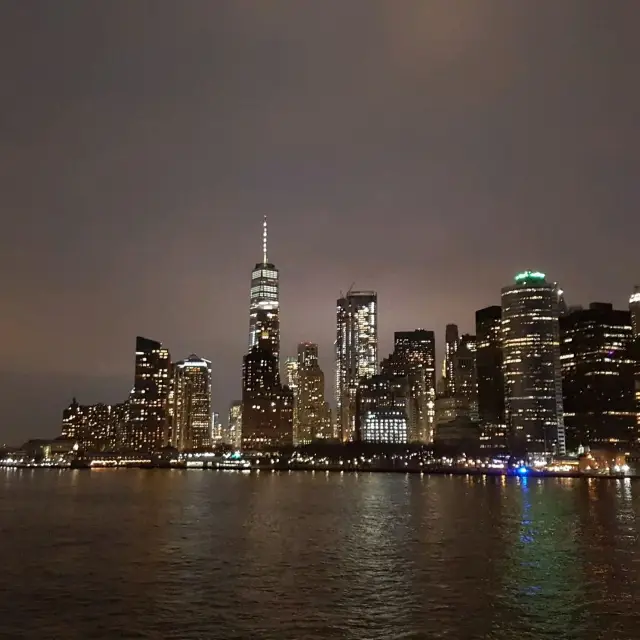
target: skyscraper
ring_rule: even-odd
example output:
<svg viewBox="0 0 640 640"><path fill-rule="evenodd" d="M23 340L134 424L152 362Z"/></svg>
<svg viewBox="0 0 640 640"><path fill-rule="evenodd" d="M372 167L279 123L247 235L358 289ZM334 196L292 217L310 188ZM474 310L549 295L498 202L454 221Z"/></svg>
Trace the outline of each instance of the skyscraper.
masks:
<svg viewBox="0 0 640 640"><path fill-rule="evenodd" d="M560 363L559 330L559 298L557 284L546 282L545 273L526 271L515 276L515 284L502 288L502 333L505 398L505 415L510 434L512 451L521 454L542 454L554 452L565 454L565 436L562 399L562 377Z"/></svg>
<svg viewBox="0 0 640 640"><path fill-rule="evenodd" d="M635 338L640 338L640 285L635 285L634 291L629 300L629 309L630 311L633 334Z"/></svg>
<svg viewBox="0 0 640 640"><path fill-rule="evenodd" d="M612 304L592 303L588 309L574 311L560 319L564 415L567 446L568 450L575 451L581 446L600 447L604 446L625 450L637 443L638 435L634 391L634 362L632 358L633 337L630 312L623 310L614 310Z"/></svg>
<svg viewBox="0 0 640 640"><path fill-rule="evenodd" d="M398 376L403 376L407 378L409 398L408 407L408 441L413 442L430 443L433 438L435 413L436 382L435 361L435 339L434 332L422 329L411 331L395 332L394 337L394 351L381 365L382 371Z"/></svg>
<svg viewBox="0 0 640 640"><path fill-rule="evenodd" d="M80 405L75 398L63 412L61 437L65 439L76 440L81 449L92 451L113 451L118 448L118 440L126 420L126 404L107 405L102 403L87 405Z"/></svg>
<svg viewBox="0 0 640 640"><path fill-rule="evenodd" d="M633 334L632 357L634 361L635 395L636 409L636 417L638 429L640 430L640 285L634 286L634 293L630 296L629 305Z"/></svg>
<svg viewBox="0 0 640 640"><path fill-rule="evenodd" d="M466 400L470 409L470 413L469 418L475 421L478 419L477 410L477 387L476 364L476 336L468 334L463 334L458 340L457 348L452 357L453 363L453 384L451 397L460 397Z"/></svg>
<svg viewBox="0 0 640 640"><path fill-rule="evenodd" d="M242 420L242 401L236 401L231 404L229 409L227 433L225 440L225 444L229 445L237 449L241 448Z"/></svg>
<svg viewBox="0 0 640 640"><path fill-rule="evenodd" d="M293 445L293 394L289 387L281 385L276 358L272 350L273 343L266 335L243 359L242 435L242 448L249 450L264 450L286 447Z"/></svg>
<svg viewBox="0 0 640 640"><path fill-rule="evenodd" d="M167 409L169 386L170 356L168 350L159 342L138 336L136 342L134 387L131 392L129 402L129 419L123 444L126 448L134 451L149 452L156 451L162 447L167 424L168 413Z"/></svg>
<svg viewBox="0 0 640 640"><path fill-rule="evenodd" d="M262 261L256 265L252 273L250 304L250 323L249 352L243 360L242 433L242 447L251 450L279 448L293 444L293 411L294 397L291 389L281 384L279 368L280 337L279 316L279 274L277 268L268 260L267 243L267 221L265 216L263 223L263 252Z"/></svg>
<svg viewBox="0 0 640 640"><path fill-rule="evenodd" d="M502 449L507 447L505 419L505 399L501 334L501 326L502 310L500 306L491 306L480 310L476 311L476 366L478 401L478 416L481 432L480 439L482 448Z"/></svg>
<svg viewBox="0 0 640 640"><path fill-rule="evenodd" d="M170 444L180 450L204 449L212 446L211 436L212 432L211 394L211 362L193 354L186 359L176 362L173 367L173 405Z"/></svg>
<svg viewBox="0 0 640 640"><path fill-rule="evenodd" d="M298 444L297 436L299 431L298 426L298 417L297 413L298 405L297 399L298 393L298 368L299 368L297 356L290 356L286 358L285 365L285 375L286 383L293 395L293 432L294 444Z"/></svg>
<svg viewBox="0 0 640 640"><path fill-rule="evenodd" d="M347 441L356 439L356 415L355 406L356 392L361 379L376 374L378 370L378 341L377 294L372 291L350 291L337 301L336 373L336 395L337 417L341 440Z"/></svg>
<svg viewBox="0 0 640 640"><path fill-rule="evenodd" d="M69 405L63 411L61 433L61 437L66 439L75 440L82 442L86 439L86 421L84 407L78 403L75 396Z"/></svg>
<svg viewBox="0 0 640 640"><path fill-rule="evenodd" d="M388 444L400 444L409 442L409 433L410 393L408 377L395 375L390 371L385 372L362 379L356 393L357 428L359 439L365 442Z"/></svg>
<svg viewBox="0 0 640 640"><path fill-rule="evenodd" d="M297 356L291 356L287 358L285 364L286 378L287 384L292 390L295 394L298 384L299 360Z"/></svg>
<svg viewBox="0 0 640 640"><path fill-rule="evenodd" d="M209 439L211 447L216 447L222 444L224 444L223 439L224 436L223 431L223 426L221 421L219 412L213 411L211 419L211 426Z"/></svg>
<svg viewBox="0 0 640 640"><path fill-rule="evenodd" d="M450 397L456 395L454 368L454 357L458 349L459 343L459 333L457 324L447 324L445 332L445 356L443 366L445 394Z"/></svg>
<svg viewBox="0 0 640 640"><path fill-rule="evenodd" d="M298 345L296 388L295 397L294 426L295 440L297 444L306 444L318 439L328 439L332 437L329 411L325 398L325 381L324 374L318 363L318 345L313 343L302 343Z"/></svg>
<svg viewBox="0 0 640 640"><path fill-rule="evenodd" d="M477 423L477 388L475 358L476 342L475 336L468 334L460 335L457 324L447 324L445 338L445 357L443 361L443 372L441 390L435 403L435 426L446 417L447 421L457 418L463 418Z"/></svg>
<svg viewBox="0 0 640 640"><path fill-rule="evenodd" d="M263 223L263 252L262 261L255 266L251 276L250 311L249 350L258 345L259 340L267 340L279 367L280 337L279 308L279 271L268 259L267 246L267 220L265 215Z"/></svg>

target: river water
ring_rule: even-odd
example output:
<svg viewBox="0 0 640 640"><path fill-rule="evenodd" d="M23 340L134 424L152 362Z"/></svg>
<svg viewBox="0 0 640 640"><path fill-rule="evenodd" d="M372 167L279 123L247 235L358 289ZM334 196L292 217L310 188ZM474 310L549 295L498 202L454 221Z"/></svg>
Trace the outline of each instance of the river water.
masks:
<svg viewBox="0 0 640 640"><path fill-rule="evenodd" d="M160 470L29 471L0 469L0 638L72 638L279 639L311 640L320 639L597 639L632 640L640 638L640 481L620 480L486 478L384 474L268 473Z"/></svg>

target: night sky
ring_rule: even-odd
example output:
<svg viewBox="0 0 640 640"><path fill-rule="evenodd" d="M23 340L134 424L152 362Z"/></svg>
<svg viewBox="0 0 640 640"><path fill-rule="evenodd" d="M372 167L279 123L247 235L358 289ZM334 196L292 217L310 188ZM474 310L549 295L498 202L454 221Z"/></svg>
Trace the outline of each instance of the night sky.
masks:
<svg viewBox="0 0 640 640"><path fill-rule="evenodd" d="M3 312L0 316L0 443L58 435L61 411L74 394L80 402L123 401L132 385L135 335L162 340L177 360L194 352L213 361L214 405L222 411L240 395L241 361L248 339L248 301L251 269L261 258L261 216L269 215L270 257L280 269L283 356L293 354L298 340L318 341L330 393L336 298L351 286L379 291L381 358L391 349L393 330L432 328L440 346L447 321L472 331L475 309L498 303L500 290L522 268L539 269L564 287L569 305L601 300L625 307L634 283L640 282L640 167L639 2L501 0L478 2L449 0L179 1L4 0L0 6L0 259Z"/></svg>

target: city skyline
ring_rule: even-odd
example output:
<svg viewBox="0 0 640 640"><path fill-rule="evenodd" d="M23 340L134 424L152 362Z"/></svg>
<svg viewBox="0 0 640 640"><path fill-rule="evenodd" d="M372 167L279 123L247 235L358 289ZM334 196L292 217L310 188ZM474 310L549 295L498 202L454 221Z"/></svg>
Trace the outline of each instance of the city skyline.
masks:
<svg viewBox="0 0 640 640"><path fill-rule="evenodd" d="M435 330L436 360L437 364L435 374L437 382L441 375L445 373L446 352L447 344L447 332L452 326L460 333L456 339L458 343L462 344L466 338L471 338L475 339L475 335L472 335L462 329L463 325L448 322L444 328L440 337ZM325 356L318 359L321 362L325 361L331 373L325 381L325 393L334 414L334 419L338 420L336 411L335 398L335 379L336 373L335 344L329 354L322 354ZM297 357L282 352L280 345L279 318L277 319L277 336L275 341L269 339L268 342L275 346L276 360L278 363L278 371L282 378L283 384L286 384L288 376L287 364ZM105 399L104 389L97 389L95 393L87 403L91 405L105 403L109 406L119 406L118 403L122 402L122 398L111 398ZM265 215L262 222L263 258L262 262L257 263L252 272L254 276L259 269L265 264L272 267L272 263L265 262L267 255L266 251L267 247L266 242L267 220ZM236 400L236 396L230 396L225 403L224 399L221 404L211 401L211 410L226 416L232 406ZM611 306L624 310L630 310L637 307L638 287L634 286L626 304L619 307ZM388 340L389 336L381 336L376 332L377 352L376 363L378 368L383 362L383 358L380 351L380 344L385 344ZM71 391L61 402L62 409L67 406L71 407L76 400L76 396L82 395ZM353 294L357 296L364 295L374 296L376 308L375 312L377 317L378 313L377 291L354 291ZM38 435L54 435L60 430L60 420L58 416L53 427L49 431L54 433L50 433L24 434L29 436ZM166 351L171 345L166 345L163 340L156 343L155 340L138 336L137 340L145 340L163 347ZM250 328L249 334L250 338L249 344L251 344L251 337L253 334L252 305L249 306ZM585 304L571 304L570 307L579 308L577 307L587 308L594 303L590 302ZM240 369L238 398L242 393L242 367ZM443 389L443 393L442 398L447 397L448 393L444 379L442 379ZM299 347L311 341L307 340L296 344L294 354ZM399 332L391 331L391 345L393 348L394 340L394 336ZM559 290L564 305L566 296L564 290ZM242 361L242 356L251 352L245 348L239 360ZM339 424L335 424L336 433L339 434L341 430ZM537 275L544 276L544 274L527 270L525 273L533 273ZM522 274L515 274L515 282L517 283ZM477 327L475 324L471 324L471 331L475 331ZM597 304L613 304L609 302L597 301ZM424 330L422 327L418 329L403 330L406 331ZM81 397L81 401L85 402L87 398ZM216 394L212 392L211 397L214 399ZM279 313L279 307L276 303L276 309ZM71 398L71 406L69 404L68 398ZM377 326L379 323L378 318L376 318ZM7 444L16 444L12 443L7 440ZM428 331L434 331L431 329L426 329ZM2 438L0 438L0 445L2 442ZM266 331L265 336L270 332ZM276 269L276 274L280 271ZM475 317L475 312L471 315ZM134 389L130 392L134 394ZM210 362L210 368L213 368ZM214 372L211 370L210 375Z"/></svg>
<svg viewBox="0 0 640 640"><path fill-rule="evenodd" d="M0 261L6 279L0 348L0 400L7 409L0 427L0 442L57 434L61 412L75 394L80 403L120 403L131 389L131 344L137 334L160 340L181 358L193 352L212 361L213 407L225 416L229 401L240 398L240 359L247 345L247 271L256 261L261 216L270 217L269 253L281 272L282 357L294 355L299 341L318 343L322 370L331 380L335 297L350 286L377 291L380 303L379 354L392 351L394 330L434 329L440 363L445 324L456 323L462 333L474 333L474 311L500 302L499 290L517 271L538 267L563 284L569 305L602 301L624 310L640 275L635 243L640 231L637 182L633 173L640 97L633 73L640 46L633 31L640 9L634 5L610 7L606 29L597 2L586 0L565 6L513 6L498 15L491 7L416 2L351 4L335 3L331 11L282 5L252 14L237 7L185 6L180 17L160 2L152 16L133 4L42 6L33 14L12 3L1 9L0 36L8 51L0 63L10 98L1 104L4 141L0 154L0 207L4 214ZM547 45L541 57L538 44L541 32ZM619 47L609 46L612 28Z"/></svg>
<svg viewBox="0 0 640 640"><path fill-rule="evenodd" d="M249 348L242 360L242 400L234 414L235 402L230 403L228 426L223 426L211 403L211 362L194 354L173 363L168 348L159 341L140 336L136 337L134 385L127 401L114 407L106 404L80 405L75 397L62 413L61 436L84 450L152 454L168 446L178 451L209 451L221 444L241 447L245 452L261 452L324 441L432 445L436 447L469 447L467 453L491 450L527 456L536 464L548 460L549 453L574 455L594 444L633 449L639 441L637 426L640 415L636 400L638 391L636 317L637 287L629 298L629 310L614 310L611 303L567 306L563 288L540 271L528 270L516 274L511 284L501 288L502 305L476 310L476 334L460 334L456 324L446 325L441 385L436 382L436 342L433 330L394 331L394 352L381 360L378 351L378 293L350 289L336 301L335 424L331 424L331 408L325 400L325 378L318 361L318 344L307 342L298 344L296 357L287 357L281 370L279 362L279 315L261 317L260 298L268 300L267 311L278 310L277 273L267 258L266 217L263 223L263 258L252 274ZM265 278L276 285L264 287Z"/></svg>
<svg viewBox="0 0 640 640"><path fill-rule="evenodd" d="M302 638L455 638L474 640L637 638L640 597L640 120L640 1L432 0L133 0L41 2L0 1L0 407L0 505L3 557L0 636L10 638Z"/></svg>

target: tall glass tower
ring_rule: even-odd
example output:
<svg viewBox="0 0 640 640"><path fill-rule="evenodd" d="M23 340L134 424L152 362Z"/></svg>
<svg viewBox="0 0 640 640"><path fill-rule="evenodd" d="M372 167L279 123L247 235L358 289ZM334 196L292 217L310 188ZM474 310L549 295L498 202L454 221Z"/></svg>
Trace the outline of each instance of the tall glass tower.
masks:
<svg viewBox="0 0 640 640"><path fill-rule="evenodd" d="M633 333L632 356L634 361L635 373L634 372L635 384L636 418L638 433L638 438L640 441L640 286L636 284L634 291L629 300L629 308L631 316L631 320Z"/></svg>
<svg viewBox="0 0 640 640"><path fill-rule="evenodd" d="M251 276L250 311L249 351L256 347L261 340L265 340L276 359L276 365L279 366L280 337L279 308L279 273L275 265L269 262L267 251L267 219L265 215L263 223L263 251L262 262L256 264Z"/></svg>
<svg viewBox="0 0 640 640"><path fill-rule="evenodd" d="M547 282L543 273L526 270L515 277L515 284L502 288L502 338L506 420L509 428L512 452L524 455L558 453L565 454L565 434L563 418L562 377L560 362L559 328L560 294L556 283Z"/></svg>
<svg viewBox="0 0 640 640"><path fill-rule="evenodd" d="M377 294L372 291L350 291L337 301L336 371L336 394L337 418L342 441L356 440L356 413L355 409L356 393L361 379L378 373L378 333L377 310Z"/></svg>
<svg viewBox="0 0 640 640"><path fill-rule="evenodd" d="M159 342L138 335L136 339L134 386L129 397L129 419L123 443L124 447L133 451L154 452L162 447L168 422L168 404L170 380L170 355L167 349Z"/></svg>
<svg viewBox="0 0 640 640"><path fill-rule="evenodd" d="M326 439L331 437L331 427L328 406L325 400L325 377L318 360L318 344L306 342L298 344L297 366L297 385L294 415L295 438L298 444L306 444L319 439Z"/></svg>
<svg viewBox="0 0 640 640"><path fill-rule="evenodd" d="M503 368L502 337L501 329L502 311L501 306L491 306L476 311L476 363L478 406L478 414L481 431L481 447L491 449L505 449L507 445L504 414L505 400Z"/></svg>
<svg viewBox="0 0 640 640"><path fill-rule="evenodd" d="M406 378L408 389L408 430L407 437L409 442L431 443L433 439L435 416L436 382L435 332L421 329L410 331L394 332L394 352L381 363L381 370L388 375Z"/></svg>
<svg viewBox="0 0 640 640"><path fill-rule="evenodd" d="M623 451L635 447L637 440L636 409L634 382L635 363L632 356L633 336L629 311L615 309L609 303L591 303L588 309L576 310L560 319L561 343L561 357L563 377L563 403L567 446L570 451L576 451L582 446L613 448Z"/></svg>
<svg viewBox="0 0 640 640"><path fill-rule="evenodd" d="M454 358L459 346L460 342L458 326L454 324L446 324L445 341L445 355L443 371L444 377L445 394L449 397L456 395L455 381L456 382L454 367Z"/></svg>
<svg viewBox="0 0 640 640"><path fill-rule="evenodd" d="M171 445L180 450L201 449L213 446L210 437L212 420L211 409L211 362L192 354L189 358L174 363L173 370L173 379L171 440Z"/></svg>
<svg viewBox="0 0 640 640"><path fill-rule="evenodd" d="M635 338L640 338L640 285L635 285L634 291L629 300L629 309L630 309L633 334Z"/></svg>

